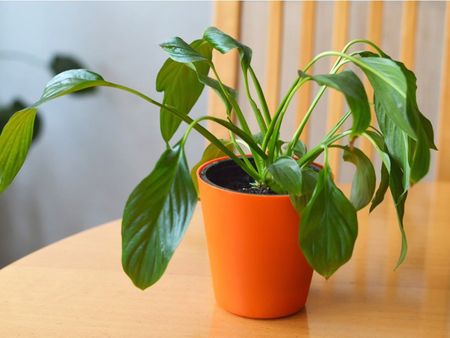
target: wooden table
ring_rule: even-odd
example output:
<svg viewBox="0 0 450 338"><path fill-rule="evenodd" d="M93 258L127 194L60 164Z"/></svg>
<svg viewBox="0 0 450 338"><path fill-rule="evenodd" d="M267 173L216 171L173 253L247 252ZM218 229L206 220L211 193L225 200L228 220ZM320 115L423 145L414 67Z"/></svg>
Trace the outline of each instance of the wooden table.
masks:
<svg viewBox="0 0 450 338"><path fill-rule="evenodd" d="M400 236L391 202L384 204L368 218L366 209L360 213L360 233L352 260L327 281L315 274L306 309L294 316L277 320L253 320L241 318L228 313L216 306L212 291L200 207L197 211L186 236L170 265L166 274L155 286L145 291L135 289L122 271L120 263L120 225L117 221L80 233L35 252L0 271L0 337L208 337L450 337L449 297L450 277L450 183L421 184L410 192L405 220L409 243L409 254L407 260L397 271L393 271L399 251Z"/></svg>

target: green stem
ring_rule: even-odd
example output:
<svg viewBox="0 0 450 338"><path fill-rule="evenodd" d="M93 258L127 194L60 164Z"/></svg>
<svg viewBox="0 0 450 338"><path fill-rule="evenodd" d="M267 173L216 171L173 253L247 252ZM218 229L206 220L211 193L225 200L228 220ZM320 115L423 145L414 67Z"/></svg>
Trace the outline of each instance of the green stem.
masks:
<svg viewBox="0 0 450 338"><path fill-rule="evenodd" d="M350 115L351 117L351 111L348 111L345 115L341 117L335 126L330 130L326 136L326 138L333 136L338 130L345 122Z"/></svg>
<svg viewBox="0 0 450 338"><path fill-rule="evenodd" d="M250 135L252 134L247 122L239 106L234 98L230 96L226 90L225 89L218 73L215 67L211 62L210 64L212 69L214 73L222 91L222 92L232 106L243 129L246 133Z"/></svg>
<svg viewBox="0 0 450 338"><path fill-rule="evenodd" d="M252 79L261 105L266 122L266 125L270 123L272 119L270 115L270 112L265 98L264 93L255 73L252 67L250 66L248 70L249 70Z"/></svg>
<svg viewBox="0 0 450 338"><path fill-rule="evenodd" d="M244 171L256 180L256 178L259 178L259 174L256 172L251 164L248 160L246 156L237 157L231 150L229 153L225 153L236 162ZM208 120L212 120L210 116L203 116L196 119L191 122L188 126L185 132L181 141L182 148L184 147L188 137L190 133L201 121ZM234 138L235 147L237 144ZM214 143L216 146L218 144ZM221 144L220 140L218 140ZM240 147L236 147L238 149ZM229 148L224 147L227 149Z"/></svg>
<svg viewBox="0 0 450 338"><path fill-rule="evenodd" d="M324 148L345 137L351 134L351 130L348 130L341 133L332 137L326 138L319 144L313 148L308 151L304 156L297 161L300 167L303 167L308 164L320 155Z"/></svg>
<svg viewBox="0 0 450 338"><path fill-rule="evenodd" d="M188 124L191 124L195 121L187 115L182 114L172 108L162 104L154 100L142 93L129 87L109 82L105 82L103 86L124 90L141 98L148 102L165 109L173 114ZM245 133L234 125L226 121L210 116L206 116L205 119L211 120L223 126L242 138L250 147L254 151L260 156L267 158L265 154L253 140ZM250 175L246 167L242 166L242 161L231 151L226 147L211 133L205 128L198 124L194 123L193 128L212 143L213 143L228 156L234 160L239 165Z"/></svg>
<svg viewBox="0 0 450 338"><path fill-rule="evenodd" d="M243 74L245 88L247 97L254 112L254 114L260 129L263 134L267 131L267 127L261 112L257 106L256 102L253 99L250 92L248 80L248 75L246 71L244 71Z"/></svg>

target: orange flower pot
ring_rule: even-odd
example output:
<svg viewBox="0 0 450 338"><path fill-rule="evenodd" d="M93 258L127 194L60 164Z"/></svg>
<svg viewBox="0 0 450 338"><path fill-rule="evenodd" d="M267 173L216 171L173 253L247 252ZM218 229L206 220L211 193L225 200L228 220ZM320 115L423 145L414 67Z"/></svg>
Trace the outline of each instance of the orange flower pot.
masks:
<svg viewBox="0 0 450 338"><path fill-rule="evenodd" d="M207 176L209 172L216 170L217 164L231 160L222 158L210 161L201 166L197 172L213 283L217 303L231 313L250 318L274 318L286 316L297 312L305 306L313 271L306 261L299 247L298 234L299 217L287 195L259 195L243 193L220 187Z"/></svg>

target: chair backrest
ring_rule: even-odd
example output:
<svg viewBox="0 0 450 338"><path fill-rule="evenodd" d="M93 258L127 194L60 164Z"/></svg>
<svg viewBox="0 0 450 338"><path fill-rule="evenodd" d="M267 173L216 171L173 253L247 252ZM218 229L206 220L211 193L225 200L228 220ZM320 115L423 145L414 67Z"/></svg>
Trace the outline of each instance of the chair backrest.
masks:
<svg viewBox="0 0 450 338"><path fill-rule="evenodd" d="M340 50L350 38L368 38L383 47L398 48L398 56L410 68L415 69L419 82L419 94L423 96L424 105L419 100L422 110L434 123L439 151L435 157L430 175L433 179L450 181L450 133L445 133L444 128L450 124L450 2L414 2L392 3L380 1L361 3L343 1L325 2L305 1L298 3L275 1L260 3L233 1L216 1L215 6L214 25L240 39L245 37L247 28L246 19L257 16L258 26L251 41L243 41L252 46L259 39L265 40L266 48L264 52L265 64L260 70L264 72L263 82L269 106L272 111L279 100L282 86L284 61L283 46L295 40L300 46L295 65L300 69L320 50L315 50L324 38L330 43L328 49ZM215 55L218 69L228 85L238 88L240 83L238 58ZM344 107L344 100L337 92L331 91L327 98L327 105L323 107L326 118L321 124L327 127L333 125L341 115ZM298 123L305 113L311 101L314 89L313 85L306 85L297 99L291 128ZM224 117L225 112L218 98L211 94L209 102L209 113ZM286 16L292 17L292 8L298 9L296 34L292 34L292 19L289 25L289 32L286 32ZM340 160L337 152L331 152L330 163L339 177ZM364 27L364 33L357 29L357 36L350 36L352 24L357 18ZM302 139L308 143L316 132L315 128L313 132L307 129ZM361 147L372 157L373 151L370 145L362 140ZM225 133L218 126L211 126L216 133ZM329 25L329 30L324 32L323 25ZM369 98L373 94L368 88ZM385 28L388 22L390 27Z"/></svg>

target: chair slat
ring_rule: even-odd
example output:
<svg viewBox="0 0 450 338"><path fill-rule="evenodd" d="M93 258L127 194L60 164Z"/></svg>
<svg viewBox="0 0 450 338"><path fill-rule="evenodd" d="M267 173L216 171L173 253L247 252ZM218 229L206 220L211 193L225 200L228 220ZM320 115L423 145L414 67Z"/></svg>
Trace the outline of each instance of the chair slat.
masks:
<svg viewBox="0 0 450 338"><path fill-rule="evenodd" d="M439 148L438 157L438 164L437 179L439 180L450 181L450 133L444 132L445 128L450 126L450 76L449 78L450 71L450 4L448 1L446 4L445 26L444 37L444 47L442 71L440 106L438 150Z"/></svg>
<svg viewBox="0 0 450 338"><path fill-rule="evenodd" d="M215 26L230 35L238 39L240 38L241 10L241 1L217 1L215 4L214 19L213 21ZM239 61L237 52L233 51L234 57L228 55L223 55L215 51L214 52L214 63L223 82L233 88L237 88L239 72ZM209 115L222 118L226 118L226 110L220 98L211 90L209 94L208 109ZM223 138L228 138L229 135L226 129L221 126L211 122L208 129L218 137Z"/></svg>
<svg viewBox="0 0 450 338"><path fill-rule="evenodd" d="M336 1L334 5L332 47L335 50L341 50L347 42L349 24L349 10L350 4L346 1ZM331 91L329 96L328 107L327 130L332 128L343 114L344 101L342 95L335 91ZM336 151L330 151L329 158L329 163L334 173L336 178L339 178L340 153Z"/></svg>
<svg viewBox="0 0 450 338"><path fill-rule="evenodd" d="M300 23L301 27L300 32L300 50L299 63L300 69L303 69L309 61L313 58L315 35L316 13L316 5L315 1L306 1L302 3L302 13ZM295 124L295 129L299 125L308 109L312 95L312 82L307 82L302 88L298 100ZM306 144L308 141L309 124L307 124L304 129L301 138ZM313 69L309 71L312 73Z"/></svg>
<svg viewBox="0 0 450 338"><path fill-rule="evenodd" d="M416 27L417 17L417 2L413 1L403 2L402 23L402 32L401 36L402 40L401 53L400 58L403 62L408 68L414 68L415 54Z"/></svg>
<svg viewBox="0 0 450 338"><path fill-rule="evenodd" d="M381 46L382 40L382 31L383 9L383 2L381 1L372 0L369 5L369 16L367 34L367 38L376 44ZM372 160L374 154L374 150L371 144L366 138L362 138L360 147L363 152ZM373 101L373 90L366 78L365 83L368 97L370 101ZM372 122L375 121L375 115L372 109ZM371 124L375 124L374 122Z"/></svg>
<svg viewBox="0 0 450 338"><path fill-rule="evenodd" d="M283 33L283 1L271 1L269 4L269 18L268 25L269 29L268 34L268 45L266 65L266 98L268 102L268 106L272 114L273 114L279 101L280 84L281 64L282 35Z"/></svg>

